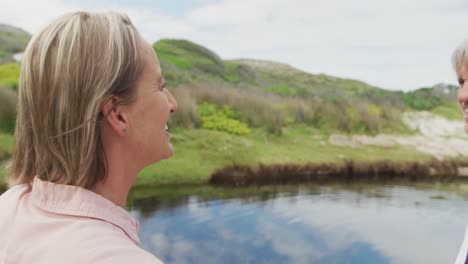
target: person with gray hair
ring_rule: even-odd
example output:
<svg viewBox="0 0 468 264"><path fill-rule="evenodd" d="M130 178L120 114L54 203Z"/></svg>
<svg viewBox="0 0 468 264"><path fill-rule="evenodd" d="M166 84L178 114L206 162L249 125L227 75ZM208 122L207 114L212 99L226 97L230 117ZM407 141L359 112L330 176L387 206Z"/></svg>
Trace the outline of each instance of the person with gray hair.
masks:
<svg viewBox="0 0 468 264"><path fill-rule="evenodd" d="M138 223L125 209L127 196L139 172L145 167L172 156L173 152L167 125L169 118L177 109L177 103L165 85L156 53L148 43L144 41L128 17L114 12L103 13L73 12L57 18L32 38L25 51L22 63L18 91L18 111L15 132L15 145L9 177L10 189L0 196L0 264L107 263L161 263L157 258L139 247Z"/></svg>
<svg viewBox="0 0 468 264"><path fill-rule="evenodd" d="M464 127L465 133L468 133L468 82L465 81L468 80L468 39L459 45L453 53L452 58L452 65L455 72L457 76L457 80L459 84L459 87L457 99L463 113L464 113L465 129Z"/></svg>
<svg viewBox="0 0 468 264"><path fill-rule="evenodd" d="M466 40L457 47L453 53L452 58L452 65L454 70L456 74L459 85L457 100L459 104L464 115L464 132L468 134L468 40ZM465 237L456 259L455 264L468 264L468 227L465 232Z"/></svg>

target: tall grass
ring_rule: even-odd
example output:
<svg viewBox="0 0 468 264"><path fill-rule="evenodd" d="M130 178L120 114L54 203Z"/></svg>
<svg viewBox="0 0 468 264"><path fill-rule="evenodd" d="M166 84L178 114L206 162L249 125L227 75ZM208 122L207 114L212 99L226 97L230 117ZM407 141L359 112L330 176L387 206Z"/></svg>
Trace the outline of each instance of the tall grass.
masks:
<svg viewBox="0 0 468 264"><path fill-rule="evenodd" d="M196 111L197 106L204 102L208 102L222 106L227 105L241 113L241 120L252 127L264 128L271 134L281 135L284 128L291 125L300 124L305 124L325 131L330 130L337 130L348 133L366 133L375 134L381 132L407 132L406 128L400 119L402 110L388 103L378 105L373 102L362 99L341 99L334 103L320 97L316 97L282 96L251 89L236 89L221 85L217 87L212 85L194 86L182 86L174 89L175 96L178 101L179 109L173 120L176 127L200 127L200 118Z"/></svg>

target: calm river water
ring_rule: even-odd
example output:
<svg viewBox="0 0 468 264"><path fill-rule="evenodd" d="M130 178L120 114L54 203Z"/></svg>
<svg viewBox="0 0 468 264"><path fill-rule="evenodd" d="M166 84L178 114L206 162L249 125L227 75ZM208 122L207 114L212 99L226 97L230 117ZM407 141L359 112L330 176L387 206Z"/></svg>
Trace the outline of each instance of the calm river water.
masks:
<svg viewBox="0 0 468 264"><path fill-rule="evenodd" d="M406 185L397 186L366 184L315 186L253 187L241 189L224 189L204 186L199 187L158 191L154 195L148 190L134 192L129 210L140 222L140 236L143 247L153 253L166 263L366 263L425 263L453 263L463 238L465 227L468 222L468 183Z"/></svg>

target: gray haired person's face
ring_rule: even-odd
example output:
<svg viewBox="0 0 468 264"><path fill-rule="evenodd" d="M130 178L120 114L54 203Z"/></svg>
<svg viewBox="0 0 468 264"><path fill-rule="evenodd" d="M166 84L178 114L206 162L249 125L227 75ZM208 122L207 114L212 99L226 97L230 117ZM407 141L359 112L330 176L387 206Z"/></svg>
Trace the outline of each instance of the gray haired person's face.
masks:
<svg viewBox="0 0 468 264"><path fill-rule="evenodd" d="M462 66L458 69L457 74L459 85L460 85L458 93L457 99L464 114L464 130L468 135L468 63L464 64L462 64Z"/></svg>

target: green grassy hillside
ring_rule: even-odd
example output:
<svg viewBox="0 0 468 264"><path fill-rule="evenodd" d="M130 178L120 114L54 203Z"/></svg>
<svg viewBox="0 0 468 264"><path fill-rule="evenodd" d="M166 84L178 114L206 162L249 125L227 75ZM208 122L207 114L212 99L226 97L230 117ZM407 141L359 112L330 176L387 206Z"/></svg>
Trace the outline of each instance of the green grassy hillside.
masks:
<svg viewBox="0 0 468 264"><path fill-rule="evenodd" d="M456 87L442 84L409 92L390 91L356 80L346 79L320 74L310 74L281 63L245 59L241 60L221 60L218 55L204 47L186 40L164 39L153 44L159 57L165 78L168 84L179 97L183 98L179 113L174 123L178 127L202 127L196 110L202 101L222 106L228 106L239 112L239 120L252 127L262 127L272 134L281 134L284 128L300 124L305 124L323 131L339 131L347 133L361 133L374 134L382 132L391 133L405 133L409 131L401 121L401 113L408 110L427 110L446 116L455 113L447 108L455 99Z"/></svg>

